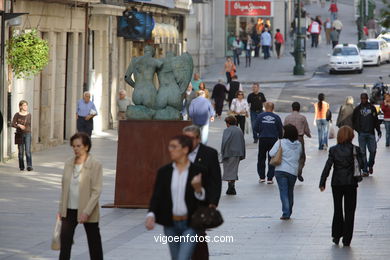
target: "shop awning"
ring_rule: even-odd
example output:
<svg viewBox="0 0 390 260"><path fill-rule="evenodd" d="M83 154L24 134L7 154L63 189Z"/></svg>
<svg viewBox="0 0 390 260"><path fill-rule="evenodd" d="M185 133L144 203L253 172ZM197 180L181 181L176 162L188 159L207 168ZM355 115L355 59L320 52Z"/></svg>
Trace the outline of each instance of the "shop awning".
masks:
<svg viewBox="0 0 390 260"><path fill-rule="evenodd" d="M154 28L152 32L152 36L154 40L155 43L176 43L179 35L177 28L175 26L168 24L159 23L155 23L155 24Z"/></svg>

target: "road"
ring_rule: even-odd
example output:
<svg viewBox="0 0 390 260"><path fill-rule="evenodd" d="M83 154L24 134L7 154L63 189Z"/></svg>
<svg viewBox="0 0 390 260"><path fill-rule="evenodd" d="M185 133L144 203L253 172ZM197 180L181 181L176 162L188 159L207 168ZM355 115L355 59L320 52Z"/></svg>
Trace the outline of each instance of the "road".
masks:
<svg viewBox="0 0 390 260"><path fill-rule="evenodd" d="M326 66L320 68L312 79L301 82L293 82L277 84L267 84L262 86L262 90L271 101L275 102L277 111L282 112L286 112L290 111L292 102L297 101L301 103L302 111L309 112L313 111L312 103L317 101L317 97L320 92L325 94L327 102L329 102L334 111L338 111L339 107L344 101L346 96L353 96L356 104L359 100L360 93L368 91L362 88L365 84L369 87L378 80L379 75L383 77L385 82L390 85L390 79L388 76L390 73L390 64L383 64L379 67L374 66L364 67L364 71L362 74L358 74L351 72L335 74L330 75ZM250 86L246 86L247 92L250 92Z"/></svg>

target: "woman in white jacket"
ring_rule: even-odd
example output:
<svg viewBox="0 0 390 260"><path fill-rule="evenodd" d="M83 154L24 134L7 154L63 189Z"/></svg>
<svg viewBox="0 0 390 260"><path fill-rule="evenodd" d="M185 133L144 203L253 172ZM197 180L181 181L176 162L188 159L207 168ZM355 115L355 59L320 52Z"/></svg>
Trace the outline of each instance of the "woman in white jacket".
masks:
<svg viewBox="0 0 390 260"><path fill-rule="evenodd" d="M275 143L269 154L272 158L275 156L280 146L281 146L282 150L282 160L281 164L275 167L275 175L278 185L280 193L280 197L282 204L282 209L283 215L279 218L282 220L289 220L292 213L293 201L293 192L297 176L299 161L302 151L302 146L298 139L298 132L295 126L289 124L284 126L284 132L283 139Z"/></svg>

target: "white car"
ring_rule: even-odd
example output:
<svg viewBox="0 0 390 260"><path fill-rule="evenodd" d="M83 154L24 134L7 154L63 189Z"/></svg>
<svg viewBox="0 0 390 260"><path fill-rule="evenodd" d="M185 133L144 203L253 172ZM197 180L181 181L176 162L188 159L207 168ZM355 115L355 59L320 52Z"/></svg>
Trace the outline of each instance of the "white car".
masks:
<svg viewBox="0 0 390 260"><path fill-rule="evenodd" d="M378 35L377 39L382 39L386 41L389 46L390 44L390 32L386 32L388 33L383 33L379 35Z"/></svg>
<svg viewBox="0 0 390 260"><path fill-rule="evenodd" d="M389 62L390 60L390 48L386 41L382 39L366 39L368 40L363 40L359 41L358 46L360 50L360 53L362 57L364 66L365 65L375 65L379 66L381 63L386 61Z"/></svg>
<svg viewBox="0 0 390 260"><path fill-rule="evenodd" d="M358 47L354 44L339 44L334 47L332 55L330 55L329 68L329 72L330 74L337 71L356 71L361 74L363 70L363 61L360 54Z"/></svg>

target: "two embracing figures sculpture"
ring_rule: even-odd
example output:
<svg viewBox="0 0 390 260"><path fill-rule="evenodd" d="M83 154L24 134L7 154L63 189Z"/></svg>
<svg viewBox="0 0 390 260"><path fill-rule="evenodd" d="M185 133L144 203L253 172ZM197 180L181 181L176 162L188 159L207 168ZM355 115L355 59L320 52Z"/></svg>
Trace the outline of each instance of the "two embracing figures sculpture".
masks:
<svg viewBox="0 0 390 260"><path fill-rule="evenodd" d="M151 46L145 46L144 51L144 56L133 58L128 68L125 76L125 80L134 90L132 98L135 106L128 106L126 114L128 119L145 119L168 120L180 120L183 103L184 94L191 80L193 69L193 61L190 54L185 53L180 56L176 56L171 52L167 52L165 58L159 59L154 58L155 54L155 49ZM153 82L155 73L157 73L159 84L158 91Z"/></svg>

